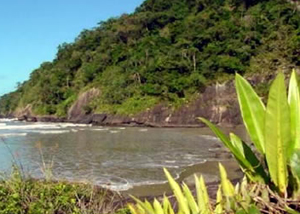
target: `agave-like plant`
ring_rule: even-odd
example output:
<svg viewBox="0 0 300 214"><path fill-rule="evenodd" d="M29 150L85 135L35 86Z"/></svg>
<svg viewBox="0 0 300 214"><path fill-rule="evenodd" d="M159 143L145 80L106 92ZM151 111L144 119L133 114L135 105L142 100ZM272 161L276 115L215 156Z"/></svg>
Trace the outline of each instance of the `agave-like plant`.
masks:
<svg viewBox="0 0 300 214"><path fill-rule="evenodd" d="M174 209L168 197L164 196L161 203L155 198L152 204L148 200L142 201L134 197L133 198L137 203L136 205L130 204L128 206L132 214L204 214L217 214L228 213L249 214L247 213L256 214L260 214L259 210L254 203L251 196L255 189L251 190L247 189L248 185L246 179L240 184L238 184L234 187L227 177L226 169L219 163L221 182L217 193L215 206L213 209L204 180L202 176L199 177L195 176L196 197L184 182L181 186L178 184L166 169L164 169L166 176L171 187L179 209Z"/></svg>
<svg viewBox="0 0 300 214"><path fill-rule="evenodd" d="M249 145L242 141L239 137L232 133L228 136L206 119L200 118L218 137L234 156L245 174L250 181L262 183L266 184L284 197L291 196L295 198L299 198L300 170L300 101L299 88L296 73L297 72L293 71L289 83L288 96L285 84L284 75L279 73L271 86L266 107L260 98L255 92L251 85L241 76L237 73L235 80L237 95L244 124L249 135L257 151L253 151Z"/></svg>
<svg viewBox="0 0 300 214"><path fill-rule="evenodd" d="M212 208L204 181L202 177L198 178L195 176L197 198L195 198L189 188L183 183L181 187L172 177L165 168L165 173L176 199L178 206L178 212L175 212L168 198L165 195L161 204L156 198L152 204L147 200L143 202L135 197L136 205L129 205L132 214L216 214L220 213L259 214L260 212L257 206L264 207L269 207L271 211L274 211L276 204L270 201L270 197L277 198L277 194L273 193L274 189L280 195L284 197L292 196L295 199L300 199L300 105L300 93L296 73L294 70L290 78L288 96L286 91L284 76L281 72L276 78L271 86L267 104L267 108L263 103L250 84L241 76L237 73L235 79L237 95L244 124L251 139L257 151L252 150L250 146L233 133L228 136L206 119L200 118L219 138L223 143L231 152L238 162L247 179L244 179L242 183L235 186L228 180L226 172L223 166L219 164L221 181L217 195L215 209ZM279 197L279 210L294 214L299 213L289 207L288 200L281 200ZM252 182L255 185L249 185L248 181ZM260 185L267 188L263 189L259 188ZM262 205L259 200L263 200Z"/></svg>

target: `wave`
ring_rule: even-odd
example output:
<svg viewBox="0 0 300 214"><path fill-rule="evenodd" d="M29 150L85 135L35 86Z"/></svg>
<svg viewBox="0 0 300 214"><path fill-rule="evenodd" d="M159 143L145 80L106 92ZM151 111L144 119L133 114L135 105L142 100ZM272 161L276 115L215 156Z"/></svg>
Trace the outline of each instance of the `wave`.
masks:
<svg viewBox="0 0 300 214"><path fill-rule="evenodd" d="M48 124L50 125L37 124L33 124L31 125L12 125L0 126L0 130L25 130L42 129L59 129L61 128L55 125L52 125Z"/></svg>
<svg viewBox="0 0 300 214"><path fill-rule="evenodd" d="M91 129L91 131L108 131L110 129L106 128L101 128L97 129Z"/></svg>
<svg viewBox="0 0 300 214"><path fill-rule="evenodd" d="M42 123L28 124L22 123L22 125L0 125L0 130L27 130L44 129L57 129L68 128L85 127L89 127L92 125L80 124L62 123L51 123L53 124L46 123Z"/></svg>
<svg viewBox="0 0 300 214"><path fill-rule="evenodd" d="M57 125L61 127L61 128L76 127L90 127L93 125L91 124L80 124L66 123L58 123Z"/></svg>
<svg viewBox="0 0 300 214"><path fill-rule="evenodd" d="M2 118L1 117L0 122L9 122L18 121L18 119L16 118L9 119L7 118Z"/></svg>
<svg viewBox="0 0 300 214"><path fill-rule="evenodd" d="M139 181L141 182L133 181L129 181L125 179L122 180L126 181L125 185L124 183L111 182L107 184L102 184L104 183L100 181L95 183L98 184L100 186L104 188L109 189L113 191L126 191L135 187L144 186L154 185L158 185L168 183L168 181L166 180L157 180ZM176 173L174 177L176 179L178 179L180 177L180 173Z"/></svg>
<svg viewBox="0 0 300 214"><path fill-rule="evenodd" d="M220 141L218 137L213 136L209 135L202 135L199 137L209 140Z"/></svg>
<svg viewBox="0 0 300 214"><path fill-rule="evenodd" d="M27 133L6 133L4 134L0 134L0 137L4 138L9 137L14 137L23 136L27 136Z"/></svg>
<svg viewBox="0 0 300 214"><path fill-rule="evenodd" d="M39 131L36 133L43 134L59 134L68 133L71 131L67 130L49 130L45 131Z"/></svg>

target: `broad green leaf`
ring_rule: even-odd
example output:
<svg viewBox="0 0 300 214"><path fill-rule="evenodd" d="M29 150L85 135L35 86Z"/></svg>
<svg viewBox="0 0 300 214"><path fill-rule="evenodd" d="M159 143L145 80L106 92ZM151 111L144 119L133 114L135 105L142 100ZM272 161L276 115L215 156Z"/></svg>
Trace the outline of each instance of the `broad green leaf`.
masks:
<svg viewBox="0 0 300 214"><path fill-rule="evenodd" d="M190 208L193 214L194 213L199 213L199 208L190 190L186 184L184 183L183 182L182 188L186 198L188 202Z"/></svg>
<svg viewBox="0 0 300 214"><path fill-rule="evenodd" d="M239 151L226 135L219 129L209 121L205 119L200 117L199 119L208 126L221 141L231 152L239 162L239 163L241 162L247 169L247 164L248 164L246 160L241 154Z"/></svg>
<svg viewBox="0 0 300 214"><path fill-rule="evenodd" d="M295 150L291 158L290 163L291 168L293 176L294 176L295 182L293 183L294 187L293 197L298 198L300 197L300 187L299 189L300 183L300 149L295 149Z"/></svg>
<svg viewBox="0 0 300 214"><path fill-rule="evenodd" d="M266 158L271 178L274 183L282 194L286 192L286 188L288 183L287 164L287 145L291 142L290 133L290 116L288 103L286 93L286 89L284 81L284 77L282 73L280 73L275 80L272 85L270 89L266 113L265 132L265 142Z"/></svg>
<svg viewBox="0 0 300 214"><path fill-rule="evenodd" d="M300 214L300 212L298 212L295 210L291 208L286 205L285 209L287 213L292 214Z"/></svg>
<svg viewBox="0 0 300 214"><path fill-rule="evenodd" d="M236 212L235 214L248 214L248 212L242 208L239 208Z"/></svg>
<svg viewBox="0 0 300 214"><path fill-rule="evenodd" d="M210 122L207 120L203 118L199 118L202 122L206 124L232 153L238 162L243 171L249 174L249 177L251 176L252 180L254 180L262 182L268 180L267 176L264 171L262 167L263 166L260 166L259 162L254 154L251 150L246 144L241 142L237 142L237 135L233 140L235 141L230 141L230 140L223 132ZM248 172L255 172L253 171L257 170L256 178L255 179L251 173L250 175ZM242 151L241 152L242 146L244 151ZM262 176L259 179L258 176ZM245 152L245 154L242 153Z"/></svg>
<svg viewBox="0 0 300 214"><path fill-rule="evenodd" d="M295 150L291 159L291 167L293 170L293 172L296 178L297 177L300 181L300 149L296 149L298 150Z"/></svg>
<svg viewBox="0 0 300 214"><path fill-rule="evenodd" d="M204 213L209 213L209 212L211 209L209 200L209 196L207 191L206 184L205 184L203 176L202 175L199 179L200 190L201 204L199 204L200 208L200 210Z"/></svg>
<svg viewBox="0 0 300 214"><path fill-rule="evenodd" d="M248 214L261 214L260 210L254 205L250 205L250 207L248 211Z"/></svg>
<svg viewBox="0 0 300 214"><path fill-rule="evenodd" d="M225 146L231 150L231 148L234 148L231 142L230 143L230 139L219 129L209 121L204 118L200 117L198 118L209 127L215 134L223 143Z"/></svg>
<svg viewBox="0 0 300 214"><path fill-rule="evenodd" d="M250 206L247 210L243 208L241 208L235 213L238 214L261 214L260 210L254 205L250 205Z"/></svg>
<svg viewBox="0 0 300 214"><path fill-rule="evenodd" d="M187 201L182 192L180 187L167 170L164 167L164 171L167 178L171 187L176 198L178 203L179 209L181 211L185 214L190 214L190 212Z"/></svg>
<svg viewBox="0 0 300 214"><path fill-rule="evenodd" d="M215 214L219 214L223 213L222 198L223 198L222 196L222 192L220 184L217 192L216 203L216 207L214 211Z"/></svg>
<svg viewBox="0 0 300 214"><path fill-rule="evenodd" d="M156 198L155 198L153 203L154 211L155 209L155 214L164 214L164 211L160 203L158 202Z"/></svg>
<svg viewBox="0 0 300 214"><path fill-rule="evenodd" d="M129 209L132 214L143 214L146 212L144 212L141 210L140 210L135 206L131 204L129 204L127 205Z"/></svg>
<svg viewBox="0 0 300 214"><path fill-rule="evenodd" d="M142 209L144 210L146 214L151 214L155 213L155 212L152 206L149 202L150 201L145 200L145 202L143 202L137 198L133 196L130 197L133 198L136 202L141 208Z"/></svg>
<svg viewBox="0 0 300 214"><path fill-rule="evenodd" d="M163 204L164 213L167 214L174 214L174 211L168 198L164 195Z"/></svg>
<svg viewBox="0 0 300 214"><path fill-rule="evenodd" d="M222 164L220 162L219 164L219 168L220 172L221 182L222 191L224 195L224 196L229 197L233 197L235 193L235 191L234 187L230 181L228 180L226 171Z"/></svg>
<svg viewBox="0 0 300 214"><path fill-rule="evenodd" d="M245 164L245 167L241 169L247 174L248 178L255 182L267 183L269 179L262 165L250 147L244 142L236 135L232 133L230 133L230 138L232 143L240 153L242 157L246 159Z"/></svg>
<svg viewBox="0 0 300 214"><path fill-rule="evenodd" d="M148 200L145 200L144 204L144 208L147 213L152 214L150 213L155 213L155 212L154 208Z"/></svg>
<svg viewBox="0 0 300 214"><path fill-rule="evenodd" d="M288 154L290 158L291 156L294 148L299 149L300 149L300 99L298 82L297 78L296 73L294 70L291 75L289 86L289 89L288 100L290 108L291 128L291 139L292 141L290 145L287 149L288 149Z"/></svg>
<svg viewBox="0 0 300 214"><path fill-rule="evenodd" d="M203 205L201 204L203 203L202 199L202 195L199 178L195 175L194 174L195 182L196 190L197 198L197 202L199 209L202 209Z"/></svg>
<svg viewBox="0 0 300 214"><path fill-rule="evenodd" d="M263 103L252 87L243 77L238 74L236 74L235 82L237 94L241 112L245 126L252 141L260 153L263 154L265 153L264 143L265 113L265 107Z"/></svg>

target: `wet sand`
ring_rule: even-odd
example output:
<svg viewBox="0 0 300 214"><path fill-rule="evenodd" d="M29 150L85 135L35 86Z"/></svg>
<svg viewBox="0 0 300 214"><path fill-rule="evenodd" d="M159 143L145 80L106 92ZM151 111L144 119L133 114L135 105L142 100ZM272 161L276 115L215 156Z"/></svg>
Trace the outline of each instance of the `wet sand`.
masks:
<svg viewBox="0 0 300 214"><path fill-rule="evenodd" d="M185 181L193 189L193 177L190 177L195 174L200 175L201 173L204 177L205 181L208 186L209 191L215 191L215 187L219 182L219 174L218 161L210 161L208 162L194 165L186 168L184 172L180 176L177 180L179 182ZM123 192L121 192L125 195L133 195L139 197L159 196L165 193L167 194L172 193L168 183L163 184L159 184L147 185L137 186L133 188ZM221 162L225 167L227 171L229 180L236 180L242 178L243 175L235 159L231 158L232 159L226 160ZM211 192L210 195L214 195L216 193Z"/></svg>

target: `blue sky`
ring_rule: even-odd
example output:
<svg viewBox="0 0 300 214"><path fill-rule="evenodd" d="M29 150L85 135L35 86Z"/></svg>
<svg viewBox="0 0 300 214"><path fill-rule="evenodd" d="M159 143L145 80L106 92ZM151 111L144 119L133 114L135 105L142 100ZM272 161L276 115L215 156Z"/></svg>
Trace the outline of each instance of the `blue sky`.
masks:
<svg viewBox="0 0 300 214"><path fill-rule="evenodd" d="M72 42L83 29L90 29L96 26L99 22L109 18L118 16L124 13L130 13L144 1L142 0L48 0L4 0L0 2L0 96L15 89L16 83L21 82L29 78L29 74L43 62L54 60L58 45L64 42Z"/></svg>

